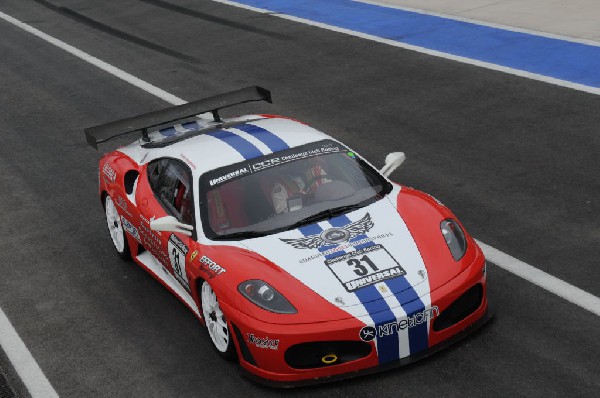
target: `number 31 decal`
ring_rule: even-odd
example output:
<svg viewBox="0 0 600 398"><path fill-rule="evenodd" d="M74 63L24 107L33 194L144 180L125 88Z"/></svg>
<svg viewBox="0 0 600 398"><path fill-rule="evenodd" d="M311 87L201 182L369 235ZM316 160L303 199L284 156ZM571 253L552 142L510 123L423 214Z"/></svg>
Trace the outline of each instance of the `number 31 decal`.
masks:
<svg viewBox="0 0 600 398"><path fill-rule="evenodd" d="M189 250L187 246L175 235L171 235L168 244L168 251L169 257L173 271L174 276L183 287L187 290L189 290L189 283L187 279L185 263L185 258Z"/></svg>
<svg viewBox="0 0 600 398"><path fill-rule="evenodd" d="M347 264L355 267L354 273L359 276L365 276L370 272L363 263L367 264L371 269L373 273L379 270L379 269L371 260L366 254L359 259L354 258L347 260Z"/></svg>

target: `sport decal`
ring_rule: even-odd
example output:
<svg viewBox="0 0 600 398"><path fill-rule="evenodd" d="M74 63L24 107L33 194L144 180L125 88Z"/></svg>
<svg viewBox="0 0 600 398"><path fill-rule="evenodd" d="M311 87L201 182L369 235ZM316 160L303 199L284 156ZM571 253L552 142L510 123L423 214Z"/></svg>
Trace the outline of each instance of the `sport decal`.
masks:
<svg viewBox="0 0 600 398"><path fill-rule="evenodd" d="M233 178L241 176L246 174L250 172L248 168L247 167L243 167L236 170L230 172L224 175L219 176L210 180L209 185L212 186L225 182Z"/></svg>
<svg viewBox="0 0 600 398"><path fill-rule="evenodd" d="M376 335L376 331L375 327L371 326L365 326L359 331L359 336L362 341L368 342L374 340Z"/></svg>
<svg viewBox="0 0 600 398"><path fill-rule="evenodd" d="M122 225L124 230L134 237L137 241L141 243L141 240L138 229L130 222L125 218L121 216Z"/></svg>
<svg viewBox="0 0 600 398"><path fill-rule="evenodd" d="M121 196L117 196L115 202L116 205L126 214L130 217L132 217L132 214L129 212L128 207L127 201L122 197Z"/></svg>
<svg viewBox="0 0 600 398"><path fill-rule="evenodd" d="M268 337L263 337L265 338L258 337L251 333L247 334L248 339L248 343L254 345L259 348L275 350L278 350L279 339L272 339Z"/></svg>
<svg viewBox="0 0 600 398"><path fill-rule="evenodd" d="M194 170L196 170L196 165L187 157L183 154L180 154L181 158Z"/></svg>
<svg viewBox="0 0 600 398"><path fill-rule="evenodd" d="M319 234L309 235L303 238L291 239L286 239L280 238L280 240L298 249L317 249L325 245L334 245L349 241L350 240L369 231L374 225L374 224L369 213L365 213L367 214L361 219L346 226L337 228L332 228L325 230Z"/></svg>
<svg viewBox="0 0 600 398"><path fill-rule="evenodd" d="M169 239L168 244L168 252L171 265L174 272L174 275L178 281L186 290L190 291L189 284L186 273L186 268L185 259L189 249L176 235L172 234Z"/></svg>
<svg viewBox="0 0 600 398"><path fill-rule="evenodd" d="M389 232L387 233L381 234L374 236L361 238L350 241L336 246L330 249L320 250L324 247L319 248L319 252L306 257L302 258L297 262L301 263L305 263L320 257L327 257L333 254L343 252L347 249L357 247L362 247L366 244L374 243L372 242L393 236L393 233Z"/></svg>
<svg viewBox="0 0 600 398"><path fill-rule="evenodd" d="M407 317L387 323L379 325L377 329L372 326L364 326L359 332L360 339L367 342L372 340L376 337L382 337L396 334L398 331L424 324L438 315L439 315L439 309L436 305Z"/></svg>
<svg viewBox="0 0 600 398"><path fill-rule="evenodd" d="M296 148L292 148L279 151L273 154L263 156L256 147L242 137L228 131L221 131L217 133L210 133L206 134L222 140L229 144L237 146L236 150L242 154L246 160L242 162L237 163L214 170L204 174L201 180L204 189L209 190L208 188L216 186L252 173L260 172L269 168L298 160L325 154L341 152L347 151L347 149L339 144L330 140L319 141L319 142L303 145L301 149ZM283 141L278 142L279 138L274 135L271 136L263 133L255 136L268 146L288 146ZM238 129L244 131L245 127ZM258 157L259 159L251 160ZM238 126L233 128L242 127Z"/></svg>
<svg viewBox="0 0 600 398"><path fill-rule="evenodd" d="M352 292L360 288L375 284L384 280L394 278L405 275L406 271L399 264L383 246L379 244L366 247L350 252L346 254L325 260L325 263L343 285L348 292Z"/></svg>
<svg viewBox="0 0 600 398"><path fill-rule="evenodd" d="M116 173L114 169L107 163L105 163L102 169L103 172L106 176L111 182L115 182L116 178Z"/></svg>
<svg viewBox="0 0 600 398"><path fill-rule="evenodd" d="M358 299L370 317L366 322L369 327L357 331L362 341L375 341L379 363L384 364L424 350L428 347L428 323L430 316L422 312L427 308L422 299L406 277L406 272L383 246L374 242L375 236L369 236L365 233L359 233L349 241L330 245L324 244L317 247L318 252L310 257L323 256L326 264L348 292ZM299 231L307 238L311 239L322 236L324 232L333 229L353 230L358 226L366 224L372 230L377 229L369 223L371 216L363 216L359 221L353 221L346 214L330 219L327 223L333 228L321 227L326 223L317 223L300 227ZM402 306L392 308L383 295L391 292ZM404 339L408 338L408 345L400 346L400 335ZM410 325L410 318L414 319L411 326L405 326L404 322ZM381 291L384 283L386 292Z"/></svg>
<svg viewBox="0 0 600 398"><path fill-rule="evenodd" d="M213 278L226 272L226 269L221 266L206 256L202 256L199 261L202 270L207 274L209 279L213 279Z"/></svg>

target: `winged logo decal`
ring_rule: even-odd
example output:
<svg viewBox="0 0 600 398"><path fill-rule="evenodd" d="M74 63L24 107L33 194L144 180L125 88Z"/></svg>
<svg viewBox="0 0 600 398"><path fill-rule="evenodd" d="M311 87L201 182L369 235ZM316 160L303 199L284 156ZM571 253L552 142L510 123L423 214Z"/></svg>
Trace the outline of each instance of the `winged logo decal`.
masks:
<svg viewBox="0 0 600 398"><path fill-rule="evenodd" d="M280 240L298 249L317 249L325 245L333 245L348 241L369 231L374 225L369 212L364 217L359 220L339 228L331 228L324 231L319 234L310 235L302 238L292 239L286 239L280 238Z"/></svg>

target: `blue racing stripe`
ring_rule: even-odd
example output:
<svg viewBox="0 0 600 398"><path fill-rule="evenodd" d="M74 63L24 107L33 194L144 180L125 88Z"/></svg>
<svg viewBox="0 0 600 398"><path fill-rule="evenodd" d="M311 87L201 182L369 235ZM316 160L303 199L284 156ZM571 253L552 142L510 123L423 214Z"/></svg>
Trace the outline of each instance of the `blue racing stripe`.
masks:
<svg viewBox="0 0 600 398"><path fill-rule="evenodd" d="M382 326L396 320L396 317L387 303L373 284L359 289L354 292L370 315L374 322L377 333ZM382 336L377 335L378 356L379 364L385 363L399 359L399 341L397 333L393 333L388 335ZM335 227L344 227L352 222L346 215L342 215L329 220L330 224ZM340 253L335 253L334 257ZM362 237L366 238L366 234Z"/></svg>
<svg viewBox="0 0 600 398"><path fill-rule="evenodd" d="M285 149L289 149L289 145L285 143L282 139L273 133L263 128L254 125L248 124L244 124L233 127L245 132L253 136L269 147L272 152L280 151Z"/></svg>
<svg viewBox="0 0 600 398"><path fill-rule="evenodd" d="M492 27L404 10L347 0L303 0L235 0L236 2L349 30L454 55L594 87L600 87L600 47L553 38Z"/></svg>
<svg viewBox="0 0 600 398"><path fill-rule="evenodd" d="M197 131L200 129L200 126L198 122L196 121L189 121L191 122L182 123L182 127L188 130Z"/></svg>
<svg viewBox="0 0 600 398"><path fill-rule="evenodd" d="M219 130L205 134L207 135L219 139L229 145L243 156L247 160L258 157L264 154L254 145L245 139L231 132L223 130Z"/></svg>
<svg viewBox="0 0 600 398"><path fill-rule="evenodd" d="M169 127L159 130L159 131L162 136L169 137L176 135L176 129L173 127Z"/></svg>
<svg viewBox="0 0 600 398"><path fill-rule="evenodd" d="M409 283L404 276L385 281L386 283L395 295L402 305L408 317L425 310L425 306L414 289ZM424 350L428 348L429 344L427 322L408 328L410 351L411 355Z"/></svg>
<svg viewBox="0 0 600 398"><path fill-rule="evenodd" d="M414 289L404 276L384 281L393 293L402 306L408 317L424 310L425 306ZM428 348L428 333L427 324L423 323L412 327L408 329L409 341L409 346L411 355ZM357 250L374 245L373 241L370 241L355 247ZM350 241L357 241L367 238L367 234L361 234Z"/></svg>

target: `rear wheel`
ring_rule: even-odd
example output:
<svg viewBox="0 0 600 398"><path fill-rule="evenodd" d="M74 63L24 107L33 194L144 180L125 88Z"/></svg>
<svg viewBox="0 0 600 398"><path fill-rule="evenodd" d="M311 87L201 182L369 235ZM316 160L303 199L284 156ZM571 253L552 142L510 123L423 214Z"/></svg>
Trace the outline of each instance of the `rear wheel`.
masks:
<svg viewBox="0 0 600 398"><path fill-rule="evenodd" d="M201 287L201 292L202 312L209 335L217 352L223 357L229 360L235 358L235 349L231 334L225 316L221 310L219 304L216 294L205 280Z"/></svg>
<svg viewBox="0 0 600 398"><path fill-rule="evenodd" d="M122 225L120 217L111 197L107 195L105 199L105 210L107 225L113 244L119 256L125 260L131 260L131 255L130 250Z"/></svg>

